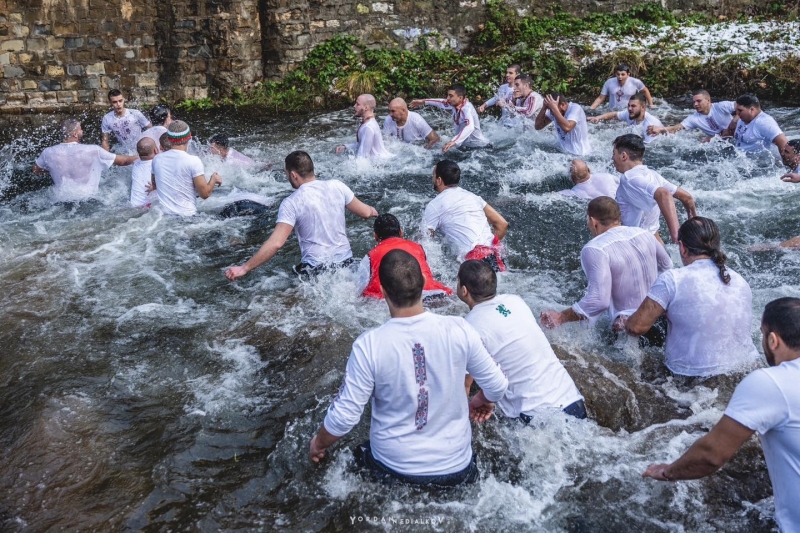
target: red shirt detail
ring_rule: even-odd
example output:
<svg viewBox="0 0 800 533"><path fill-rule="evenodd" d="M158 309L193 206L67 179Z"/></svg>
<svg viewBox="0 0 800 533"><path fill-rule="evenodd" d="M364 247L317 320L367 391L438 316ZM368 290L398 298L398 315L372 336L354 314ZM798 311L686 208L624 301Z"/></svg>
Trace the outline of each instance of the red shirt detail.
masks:
<svg viewBox="0 0 800 533"><path fill-rule="evenodd" d="M452 290L441 283L434 280L431 270L427 262L425 252L421 245L414 242L397 237L391 237L381 241L376 247L371 250L368 254L370 261L370 280L362 295L367 297L378 298L382 297L378 272L381 260L387 253L393 250L398 249L404 250L413 256L419 262L425 282L423 290L428 291L440 290L449 295L452 294Z"/></svg>

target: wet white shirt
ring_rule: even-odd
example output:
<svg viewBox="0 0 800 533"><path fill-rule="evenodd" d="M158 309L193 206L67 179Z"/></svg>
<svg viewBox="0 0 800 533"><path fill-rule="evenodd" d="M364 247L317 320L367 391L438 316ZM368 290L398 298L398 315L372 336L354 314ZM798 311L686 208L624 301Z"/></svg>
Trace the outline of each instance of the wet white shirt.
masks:
<svg viewBox="0 0 800 533"><path fill-rule="evenodd" d="M412 143L422 141L434 130L431 127L422 116L415 112L409 110L405 125L399 128L391 116L387 116L384 123L383 130L384 135L394 138L406 143Z"/></svg>
<svg viewBox="0 0 800 533"><path fill-rule="evenodd" d="M226 156L224 162L230 165L236 167L246 167L254 165L256 163L253 159L238 151L233 148L229 148Z"/></svg>
<svg viewBox="0 0 800 533"><path fill-rule="evenodd" d="M425 105L432 106L452 112L455 129L455 135L451 140L456 146L475 147L483 147L490 144L489 140L482 133L478 116L476 110L470 101L465 98L459 109L450 106L445 99L424 99Z"/></svg>
<svg viewBox="0 0 800 533"><path fill-rule="evenodd" d="M585 113L581 106L575 103L570 103L564 117L568 121L572 121L576 123L572 130L567 133L560 126L556 121L548 108L546 115L552 122L555 128L555 133L557 141L562 149L566 152L574 155L583 156L588 155L591 150L591 146L588 134L588 126Z"/></svg>
<svg viewBox="0 0 800 533"><path fill-rule="evenodd" d="M673 264L663 245L657 241L652 233L637 227L618 226L610 229L594 238L583 247L581 254L581 264L588 281L585 297L571 307L577 314L587 317L592 325L602 316L607 314L612 322L620 315L628 316L634 313L645 299L651 286L660 273L672 268Z"/></svg>
<svg viewBox="0 0 800 533"><path fill-rule="evenodd" d="M513 92L513 88L507 83L500 85L495 96L486 101L485 104L488 107L496 105L502 100L504 105L503 105L501 113L501 123L506 126L512 127L518 123L517 117L512 116L509 112L514 103Z"/></svg>
<svg viewBox="0 0 800 533"><path fill-rule="evenodd" d="M617 189L616 200L619 205L622 217L622 222L624 226L640 227L654 234L659 230L661 211L654 197L658 188L663 187L673 196L679 187L665 179L658 173L644 165L638 165L621 175L619 188Z"/></svg>
<svg viewBox="0 0 800 533"><path fill-rule="evenodd" d="M562 409L583 398L566 370L557 357L526 303L517 295L506 294L497 296L474 307L464 318L478 331L484 345L493 358L501 367L509 382L508 389L503 397L496 403L507 417L517 417L522 413L530 415L534 410L548 408Z"/></svg>
<svg viewBox="0 0 800 533"><path fill-rule="evenodd" d="M385 149L381 133L380 128L375 118L371 118L359 125L356 135L356 143L345 144L347 148L355 153L356 157L361 158L390 158L395 156Z"/></svg>
<svg viewBox="0 0 800 533"><path fill-rule="evenodd" d="M196 191L193 179L199 176L204 176L205 172L203 164L199 157L191 155L181 150L173 149L156 155L152 162L152 172L155 177L157 195L161 209L168 214L182 216L191 216L197 213L196 200Z"/></svg>
<svg viewBox="0 0 800 533"><path fill-rule="evenodd" d="M132 176L131 187L130 202L133 207L145 207L151 205L157 198L157 191L146 192L146 186L151 183L152 167L152 160L143 161L138 159L132 166L131 178Z"/></svg>
<svg viewBox="0 0 800 533"><path fill-rule="evenodd" d="M743 120L739 119L734 132L734 143L736 147L748 152L754 152L762 150L772 150L773 144L773 140L783 132L773 117L762 110L749 124L745 124Z"/></svg>
<svg viewBox="0 0 800 533"><path fill-rule="evenodd" d="M676 374L691 376L711 376L744 369L754 364L760 357L751 337L752 317L752 295L750 287L740 275L728 268L731 280L728 286L720 279L718 267L709 259L700 259L683 268L669 270L661 274L649 291L648 296L666 310L666 316L669 322L665 353L665 365Z"/></svg>
<svg viewBox="0 0 800 533"><path fill-rule="evenodd" d="M640 123L630 117L628 110L617 112L617 118L631 126L637 126L641 123L641 130L638 134L642 136L646 145L658 137L658 135L651 135L647 134L647 128L650 126L663 127L663 123L659 119L648 112L646 112L644 118Z"/></svg>
<svg viewBox="0 0 800 533"><path fill-rule="evenodd" d="M289 196L282 201L278 213L276 223L284 223L293 226L299 242L302 257L301 261L314 267L322 264L339 263L353 256L346 231L345 208L355 198L354 194L345 184L338 180L314 180L303 184Z"/></svg>
<svg viewBox="0 0 800 533"><path fill-rule="evenodd" d="M348 360L343 384L328 410L324 423L326 430L334 436L343 436L357 424L368 401L372 395L370 434L371 449L375 458L397 472L407 475L443 475L461 471L469 465L472 455L471 428L468 416L468 405L463 385L465 373L473 375L489 401L499 400L507 390L508 382L500 368L485 349L477 332L462 318L424 313L412 317L391 319L381 326L361 334L354 343Z"/></svg>
<svg viewBox="0 0 800 533"><path fill-rule="evenodd" d="M699 129L706 135L711 136L718 135L729 126L735 112L735 102L731 101L720 101L722 102L712 103L710 113L706 115L696 111L681 122L682 126L688 130L695 129Z"/></svg>
<svg viewBox="0 0 800 533"><path fill-rule="evenodd" d="M519 115L528 119L535 119L542 107L543 103L543 99L539 93L532 91L527 97L515 100L514 105L514 111Z"/></svg>
<svg viewBox="0 0 800 533"><path fill-rule="evenodd" d="M460 187L450 187L445 189L440 193L426 206L423 217L424 226L427 230L440 231L445 237L453 252L461 259L478 245L488 246L492 244L494 237L484 211L487 204L482 198Z"/></svg>
<svg viewBox="0 0 800 533"><path fill-rule="evenodd" d="M626 109L630 98L638 92L644 89L646 85L640 80L629 76L624 85L620 86L618 81L615 77L608 79L604 84L600 94L608 96L608 106L610 110L621 110Z"/></svg>
<svg viewBox="0 0 800 533"><path fill-rule="evenodd" d="M590 200L602 196L606 196L611 198L615 198L620 179L618 175L606 173L592 173L587 181L576 184L570 189L558 191L565 196L574 196L581 199Z"/></svg>
<svg viewBox="0 0 800 533"><path fill-rule="evenodd" d="M161 150L160 139L163 134L168 132L167 128L158 124L157 126L153 126L144 131L136 142L142 138L147 137L153 140L156 146Z"/></svg>
<svg viewBox="0 0 800 533"><path fill-rule="evenodd" d="M116 155L107 151L96 145L89 145L73 142L59 144L45 149L35 161L36 165L49 172L54 182L52 191L55 201L71 201L83 199L94 196L98 192L101 173L113 165Z"/></svg>
<svg viewBox="0 0 800 533"><path fill-rule="evenodd" d="M770 368L757 369L743 379L736 389L724 414L750 429L758 432L773 488L776 520L781 531L788 533L800 531L800 506L796 505L800 490L800 386L800 360L795 359Z"/></svg>
<svg viewBox="0 0 800 533"><path fill-rule="evenodd" d="M101 125L102 133L107 134L113 133L118 143L122 145L127 153L136 154L136 143L142 135L143 128L147 126L151 122L140 111L133 109L125 109L125 113L121 117L117 117L113 110L109 112L103 117Z"/></svg>

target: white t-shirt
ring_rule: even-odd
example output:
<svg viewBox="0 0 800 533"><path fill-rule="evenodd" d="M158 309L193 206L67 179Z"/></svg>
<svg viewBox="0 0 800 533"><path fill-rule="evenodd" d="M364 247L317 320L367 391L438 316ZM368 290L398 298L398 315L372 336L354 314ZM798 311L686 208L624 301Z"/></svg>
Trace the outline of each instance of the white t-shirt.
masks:
<svg viewBox="0 0 800 533"><path fill-rule="evenodd" d="M673 264L663 245L656 240L652 233L637 227L618 226L610 229L594 238L583 247L581 254L581 264L587 278L588 284L585 296L571 308L578 314L587 317L592 325L606 313L613 322L619 315L629 316L634 313L645 299L652 284L657 278L658 274L671 268Z"/></svg>
<svg viewBox="0 0 800 533"><path fill-rule="evenodd" d="M412 317L391 319L381 326L361 334L354 343L348 360L343 384L328 410L324 423L326 430L335 436L343 436L357 424L368 400L372 395L372 417L370 427L370 442L374 458L397 472L407 475L441 475L459 472L468 466L472 457L471 427L468 415L468 405L463 385L466 372L472 375L481 387L488 400L497 401L506 391L508 382L500 368L485 349L477 332L462 318L424 313Z"/></svg>
<svg viewBox="0 0 800 533"><path fill-rule="evenodd" d="M199 157L191 155L181 150L172 149L157 155L152 162L152 172L155 177L157 197L162 210L167 214L183 216L191 216L197 213L196 200L196 191L193 180L194 178L205 174L204 166Z"/></svg>
<svg viewBox="0 0 800 533"><path fill-rule="evenodd" d="M733 117L735 110L735 102L731 101L720 101L722 102L712 103L711 108L707 116L696 111L681 122L682 126L688 130L695 129L699 129L706 135L711 136L718 135L728 127Z"/></svg>
<svg viewBox="0 0 800 533"><path fill-rule="evenodd" d="M489 140L482 133L477 112L471 102L465 98L460 108L455 108L449 105L445 99L424 99L425 105L431 106L451 111L453 115L453 119L455 127L455 135L451 140L456 146L475 147L483 147L490 144Z"/></svg>
<svg viewBox="0 0 800 533"><path fill-rule="evenodd" d="M800 507L797 503L800 492L800 386L800 360L796 359L770 368L759 369L746 376L737 387L725 411L726 415L759 434L773 488L776 520L782 532L788 533L800 531Z"/></svg>
<svg viewBox="0 0 800 533"><path fill-rule="evenodd" d="M58 201L75 201L93 196L98 192L100 179L102 171L111 167L114 163L116 155L107 151L96 145L89 145L73 142L59 144L45 149L35 161L36 165L49 172L54 182L53 193L54 199Z"/></svg>
<svg viewBox="0 0 800 533"><path fill-rule="evenodd" d="M708 376L722 374L752 366L760 357L751 337L752 317L752 295L750 287L742 277L728 267L727 271L731 277L730 285L723 284L717 266L709 259L700 259L683 268L669 270L660 275L651 288L647 296L665 309L669 325L666 341L665 364L673 373L690 376Z"/></svg>
<svg viewBox="0 0 800 533"><path fill-rule="evenodd" d="M606 196L611 198L615 198L617 189L618 189L620 180L619 176L607 173L592 173L587 181L576 184L570 189L558 191L565 196L574 196L583 199L590 200L602 196Z"/></svg>
<svg viewBox="0 0 800 533"><path fill-rule="evenodd" d="M618 81L615 77L608 79L604 84L600 94L608 96L608 106L610 110L621 110L626 109L630 98L638 92L644 89L646 85L640 80L629 76L624 85L621 87Z"/></svg>
<svg viewBox="0 0 800 533"><path fill-rule="evenodd" d="M226 156L224 161L228 164L235 167L247 167L255 164L255 161L251 158L233 148L229 148Z"/></svg>
<svg viewBox="0 0 800 533"><path fill-rule="evenodd" d="M148 137L154 141L156 146L161 151L160 139L163 134L168 132L167 128L161 125L157 125L147 129L141 135L137 141L144 137Z"/></svg>
<svg viewBox="0 0 800 533"><path fill-rule="evenodd" d="M515 126L518 122L517 117L510 115L509 110L514 105L513 88L507 82L498 87L496 95L490 99L486 101L485 105L488 107L496 105L501 99L504 104L501 113L501 123L506 126L511 127Z"/></svg>
<svg viewBox="0 0 800 533"><path fill-rule="evenodd" d="M583 398L566 370L557 357L526 303L517 295L506 294L497 296L474 307L464 318L478 331L485 347L502 369L509 382L507 393L496 403L507 417L517 417L522 413L530 415L533 410L545 408L557 408L562 409Z"/></svg>
<svg viewBox="0 0 800 533"><path fill-rule="evenodd" d="M145 207L151 205L157 198L157 191L146 192L146 186L151 183L152 167L153 160L143 161L139 160L133 163L131 177L132 175L130 202L133 207Z"/></svg>
<svg viewBox="0 0 800 533"><path fill-rule="evenodd" d="M387 116L384 123L383 130L384 135L395 138L406 143L412 143L422 141L434 130L431 127L422 116L415 112L409 110L405 125L399 128L391 116Z"/></svg>
<svg viewBox="0 0 800 533"><path fill-rule="evenodd" d="M129 153L136 153L136 143L141 136L143 128L147 126L151 122L140 111L133 109L125 109L125 113L121 117L117 117L113 110L109 112L103 117L101 125L102 133L107 134L113 133L117 140L124 148Z"/></svg>
<svg viewBox="0 0 800 533"><path fill-rule="evenodd" d="M616 196L616 200L620 208L623 225L642 228L654 234L659 230L661 211L654 197L658 188L662 187L668 190L670 194L674 195L678 187L665 179L658 173L644 165L638 165L622 174Z"/></svg>
<svg viewBox="0 0 800 533"><path fill-rule="evenodd" d="M355 153L357 158L389 158L395 155L385 150L380 128L375 118L370 118L359 126L356 135L356 143L345 144L347 148Z"/></svg>
<svg viewBox="0 0 800 533"><path fill-rule="evenodd" d="M650 126L663 127L663 123L656 117L647 112L646 111L644 119L640 122L630 118L628 110L617 112L617 118L631 126L636 126L641 124L641 131L640 135L643 137L645 145L658 137L658 135L647 135L647 128Z"/></svg>
<svg viewBox="0 0 800 533"><path fill-rule="evenodd" d="M322 264L339 263L353 256L346 233L345 208L355 198L354 194L345 184L338 180L314 180L303 184L289 196L282 201L278 213L276 223L284 223L293 226L299 242L302 257L301 261L314 267Z"/></svg>
<svg viewBox="0 0 800 533"><path fill-rule="evenodd" d="M736 147L748 152L753 152L763 150L771 150L773 140L783 132L773 117L762 110L749 124L745 124L743 120L739 119L734 132L734 143Z"/></svg>
<svg viewBox="0 0 800 533"><path fill-rule="evenodd" d="M588 133L588 126L585 113L581 106L575 103L570 103L564 117L566 120L576 122L576 126L566 134L554 118L550 110L546 110L546 116L552 121L555 128L555 133L557 141L563 150L568 153L575 155L582 156L588 155L591 149Z"/></svg>
<svg viewBox="0 0 800 533"><path fill-rule="evenodd" d="M457 256L461 259L478 245L488 246L492 244L494 237L485 214L484 209L487 204L482 198L460 187L448 187L441 192L426 206L423 217L423 221L426 229L436 231L441 231Z"/></svg>

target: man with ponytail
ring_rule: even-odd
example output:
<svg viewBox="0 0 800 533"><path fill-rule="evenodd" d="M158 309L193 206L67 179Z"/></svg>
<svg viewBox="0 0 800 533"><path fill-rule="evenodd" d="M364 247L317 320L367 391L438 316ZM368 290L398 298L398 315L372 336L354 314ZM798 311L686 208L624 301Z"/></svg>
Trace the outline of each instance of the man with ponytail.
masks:
<svg viewBox="0 0 800 533"><path fill-rule="evenodd" d="M759 357L751 337L752 309L752 295L750 287L744 279L726 266L726 255L721 251L719 230L714 221L703 217L694 217L685 222L678 231L678 241L681 260L685 268L668 270L658 277L641 306L627 320L625 328L630 335L641 335L647 332L661 315L666 314L669 323L666 341L665 364L674 374L705 377L727 373L752 367Z"/></svg>

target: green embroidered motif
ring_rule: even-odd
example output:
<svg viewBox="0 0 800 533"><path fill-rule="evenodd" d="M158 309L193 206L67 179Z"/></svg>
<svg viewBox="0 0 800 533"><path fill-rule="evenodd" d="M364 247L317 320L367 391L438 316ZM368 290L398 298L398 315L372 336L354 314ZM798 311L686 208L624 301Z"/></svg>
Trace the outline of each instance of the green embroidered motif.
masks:
<svg viewBox="0 0 800 533"><path fill-rule="evenodd" d="M495 309L506 318L510 313L511 315L511 311L507 309L504 305L501 304Z"/></svg>

